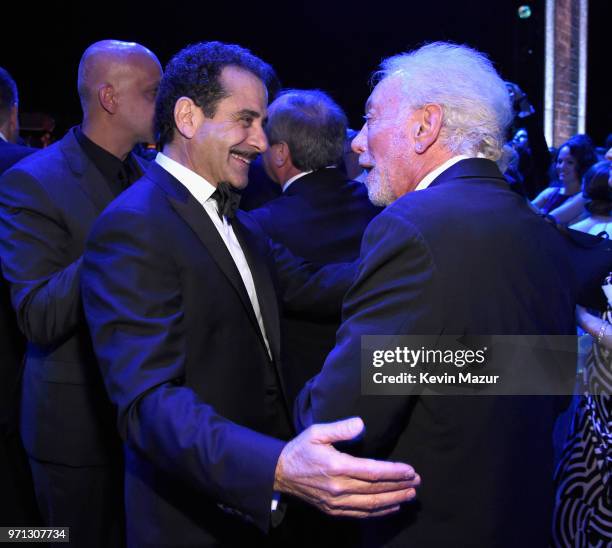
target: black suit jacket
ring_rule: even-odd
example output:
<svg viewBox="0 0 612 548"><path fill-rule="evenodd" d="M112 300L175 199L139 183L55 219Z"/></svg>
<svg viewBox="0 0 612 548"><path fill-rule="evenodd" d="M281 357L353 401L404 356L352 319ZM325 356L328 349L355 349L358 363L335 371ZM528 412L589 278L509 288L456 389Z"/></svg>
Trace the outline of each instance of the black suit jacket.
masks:
<svg viewBox="0 0 612 548"><path fill-rule="evenodd" d="M560 404L554 397L361 396L360 345L361 335L425 334L468 335L575 334L574 307L579 296L579 278L567 252L567 242L555 227L532 212L521 197L512 192L493 162L482 159L462 160L441 174L428 189L407 194L392 204L370 224L364 235L359 273L343 304L343 322L338 333L336 346L328 357L321 373L302 391L296 409L300 426L357 414L365 420L366 432L357 452L411 463L424 480L415 504L406 505L398 515L362 524L362 539L366 546L473 547L547 547L550 527L553 464L552 429ZM607 267L612 263L608 249Z"/></svg>
<svg viewBox="0 0 612 548"><path fill-rule="evenodd" d="M339 168L324 168L305 175L294 181L282 195L250 213L272 239L284 245L295 254L309 261L324 264L355 261L358 257L363 232L370 221L382 209L371 205L364 184L350 180ZM315 320L285 312L282 319L285 355L283 361L284 376L290 401L294 399L307 380L317 373L335 342L335 334L340 322L340 310L330 318Z"/></svg>
<svg viewBox="0 0 612 548"><path fill-rule="evenodd" d="M12 524L16 525L41 524L36 505L29 467L17 429L17 424L19 393L19 382L26 341L23 335L19 330L10 298L10 293L8 285L0 273L0 484L2 488L0 495L0 524L5 525ZM0 175L9 168L23 158L37 151L37 149L0 141Z"/></svg>
<svg viewBox="0 0 612 548"><path fill-rule="evenodd" d="M15 144L0 140L0 174L3 173L23 158L39 150L39 149L29 147L21 145Z"/></svg>
<svg viewBox="0 0 612 548"><path fill-rule="evenodd" d="M4 276L9 284L18 324L28 341L21 402L21 434L28 454L40 460L74 466L99 465L118 458L120 448L113 424L113 416L100 379L82 309L80 294L80 272L85 240L95 219L113 198L107 183L79 146L72 129L61 141L27 158L5 173L0 180L0 251Z"/></svg>
<svg viewBox="0 0 612 548"><path fill-rule="evenodd" d="M18 327L15 318L15 314L11 304L9 288L1 274L0 277L0 331L1 335L0 342L0 428L4 436L5 427L8 427L9 417L12 413L9 402L14 401L13 392L16 386L19 368L25 349L25 340ZM20 160L36 151L36 149L10 143L0 140L0 175Z"/></svg>
<svg viewBox="0 0 612 548"><path fill-rule="evenodd" d="M246 545L261 541L260 534L248 521L263 531L268 530L274 472L283 441L292 435L279 367L281 348L277 293L283 296L285 307L319 306L322 313L340 306L341 294L352 278L352 268L337 268L324 289L319 290L318 276L326 277L333 269L315 271L269 241L247 214L240 211L232 223L251 270L273 359L269 359L253 309L238 270L209 216L183 185L157 164L152 164L145 176L117 199L100 217L88 242L83 275L84 304L96 351L111 400L118 407L119 428L126 445L126 495L128 542L136 546L207 546L222 541L230 545Z"/></svg>

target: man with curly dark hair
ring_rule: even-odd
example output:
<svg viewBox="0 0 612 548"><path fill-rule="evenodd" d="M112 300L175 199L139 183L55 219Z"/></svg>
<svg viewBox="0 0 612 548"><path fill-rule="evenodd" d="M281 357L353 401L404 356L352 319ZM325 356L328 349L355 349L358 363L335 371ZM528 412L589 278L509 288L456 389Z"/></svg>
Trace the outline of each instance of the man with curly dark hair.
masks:
<svg viewBox="0 0 612 548"><path fill-rule="evenodd" d="M160 85L155 118L162 151L145 175L104 212L91 233L84 261L83 298L95 348L109 394L118 411L118 423L126 448L126 496L128 545L135 546L258 546L268 542L286 545L287 519L266 538L265 534L280 518L289 495L298 497L335 516L370 517L398 511L400 504L413 498L418 479L410 465L358 459L338 452L331 443L359 436L364 424L357 418L314 426L287 444L293 433L280 366L279 299L286 309L326 314L336 310L354 272L350 265L315 269L271 242L248 214L236 210L234 190L246 187L250 162L268 146L264 131L271 67L239 46L210 42L187 47L171 60Z"/></svg>

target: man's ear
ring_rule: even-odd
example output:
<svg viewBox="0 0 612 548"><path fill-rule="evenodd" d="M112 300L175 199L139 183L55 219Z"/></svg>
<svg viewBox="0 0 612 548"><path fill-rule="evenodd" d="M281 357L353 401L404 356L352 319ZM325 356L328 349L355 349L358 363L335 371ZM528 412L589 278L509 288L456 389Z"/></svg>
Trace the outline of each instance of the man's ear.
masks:
<svg viewBox="0 0 612 548"><path fill-rule="evenodd" d="M7 122L8 126L8 130L6 136L9 142L16 142L19 137L19 131L18 110L18 106L19 105L15 104L11 107L9 117Z"/></svg>
<svg viewBox="0 0 612 548"><path fill-rule="evenodd" d="M118 104L117 96L114 87L110 84L105 84L100 86L98 90L98 100L101 106L104 110L110 114L115 114L117 110Z"/></svg>
<svg viewBox="0 0 612 548"><path fill-rule="evenodd" d="M437 104L426 104L417 111L416 116L417 123L415 127L414 137L415 145L415 151L419 154L423 153L433 144L437 141L442 127L443 115L443 110L441 106Z"/></svg>
<svg viewBox="0 0 612 548"><path fill-rule="evenodd" d="M193 100L187 97L183 96L176 101L174 109L174 121L177 129L180 134L187 139L193 138L197 129L197 124L198 114L202 114Z"/></svg>
<svg viewBox="0 0 612 548"><path fill-rule="evenodd" d="M281 168L285 166L290 159L290 153L289 148L286 142L281 141L270 146L271 155L273 164L277 168Z"/></svg>

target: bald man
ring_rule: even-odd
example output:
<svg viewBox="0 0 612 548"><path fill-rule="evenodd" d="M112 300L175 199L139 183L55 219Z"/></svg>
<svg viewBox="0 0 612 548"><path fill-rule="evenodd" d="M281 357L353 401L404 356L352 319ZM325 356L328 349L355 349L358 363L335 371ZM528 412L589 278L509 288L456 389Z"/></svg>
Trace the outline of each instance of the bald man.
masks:
<svg viewBox="0 0 612 548"><path fill-rule="evenodd" d="M17 164L0 178L0 256L20 328L28 340L22 389L20 431L30 461L38 504L47 526L71 526L70 539L74 546L120 546L124 543L121 451L114 425L114 417L99 376L82 310L80 295L80 271L85 239L95 219L110 202L142 174L144 165L130 152L137 143L153 141L153 116L156 93L162 70L156 56L141 45L110 40L92 44L83 54L78 71L78 90L83 111L83 124L70 130L61 141Z"/></svg>

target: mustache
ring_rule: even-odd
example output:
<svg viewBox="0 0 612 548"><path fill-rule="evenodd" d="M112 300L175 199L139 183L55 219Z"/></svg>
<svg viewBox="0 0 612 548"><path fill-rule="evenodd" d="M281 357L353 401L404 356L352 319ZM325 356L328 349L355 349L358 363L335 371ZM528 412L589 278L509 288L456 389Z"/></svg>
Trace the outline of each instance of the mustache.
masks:
<svg viewBox="0 0 612 548"><path fill-rule="evenodd" d="M257 152L247 151L236 148L232 148L229 153L234 154L240 156L248 160L252 161L256 159L259 155L259 153Z"/></svg>

